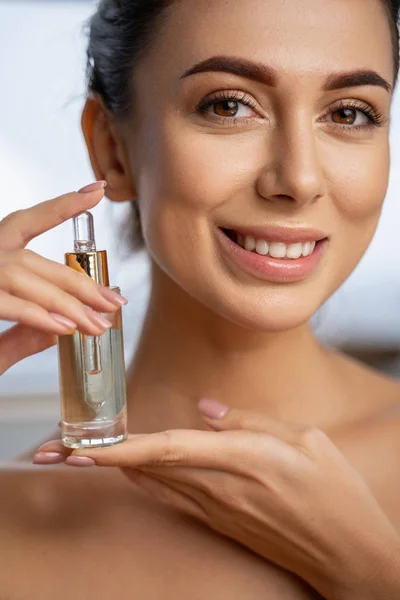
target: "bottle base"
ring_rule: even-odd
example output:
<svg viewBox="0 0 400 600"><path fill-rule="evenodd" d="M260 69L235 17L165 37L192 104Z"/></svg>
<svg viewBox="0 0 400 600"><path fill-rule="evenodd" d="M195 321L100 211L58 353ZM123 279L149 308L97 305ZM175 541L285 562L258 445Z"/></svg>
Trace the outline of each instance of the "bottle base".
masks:
<svg viewBox="0 0 400 600"><path fill-rule="evenodd" d="M89 422L74 423L74 424L63 422L62 427L62 444L68 448L75 449L80 449L113 446L126 440L128 436L126 428L126 419L124 418L118 421L101 423Z"/></svg>
<svg viewBox="0 0 400 600"><path fill-rule="evenodd" d="M79 438L68 436L62 438L63 445L68 448L75 449L80 449L102 447L112 446L122 442L127 439L127 435L121 435L117 437L103 438Z"/></svg>

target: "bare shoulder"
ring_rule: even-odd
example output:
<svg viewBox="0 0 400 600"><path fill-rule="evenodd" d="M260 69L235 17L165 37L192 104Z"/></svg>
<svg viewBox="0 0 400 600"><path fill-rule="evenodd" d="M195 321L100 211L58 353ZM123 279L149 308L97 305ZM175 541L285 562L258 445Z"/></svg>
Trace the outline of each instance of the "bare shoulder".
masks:
<svg viewBox="0 0 400 600"><path fill-rule="evenodd" d="M75 595L83 600L117 598L130 600L134 597L142 600L186 598L205 598L223 600L257 600L263 596L278 600L309 600L315 597L302 581L186 517L161 506L135 487L117 469L72 469L67 467L43 468L13 465L12 469L0 469L0 587L3 600L53 600L55 591L59 600L70 599L72 586Z"/></svg>
<svg viewBox="0 0 400 600"><path fill-rule="evenodd" d="M129 568L127 564L128 555L116 547L122 543L120 522L128 517L128 509L132 509L133 494L117 471L110 473L85 473L65 467L43 469L26 465L0 469L0 560L3 566L0 572L0 588L6 600L8 593L11 600L31 598L32 600L49 599L60 583L67 587L73 578L76 590L93 589L93 597L103 598L115 596L114 583ZM134 539L140 539L144 533L140 531L140 519L131 519L130 528ZM99 576L105 569L114 573L113 578ZM59 598L68 598L62 587L56 592ZM132 558L136 560L135 545L132 544ZM90 597L82 594L82 598Z"/></svg>
<svg viewBox="0 0 400 600"><path fill-rule="evenodd" d="M400 534L400 385L399 381L357 361L346 357L338 357L343 374L348 383L348 402L365 408L359 411L357 418L346 427L333 435L332 439L362 475L370 486L380 504Z"/></svg>
<svg viewBox="0 0 400 600"><path fill-rule="evenodd" d="M349 423L350 427L360 428L364 425L376 425L380 424L395 428L400 416L400 380L384 373L354 358L338 352L331 352L331 356L334 373L334 377L341 382L341 389L346 401L346 413L350 416Z"/></svg>
<svg viewBox="0 0 400 600"><path fill-rule="evenodd" d="M381 371L377 368L373 367L354 356L350 356L338 351L332 351L330 356L336 369L336 375L340 377L345 381L350 392L361 395L365 407L371 406L372 409L376 409L388 407L395 404L400 404L400 380Z"/></svg>

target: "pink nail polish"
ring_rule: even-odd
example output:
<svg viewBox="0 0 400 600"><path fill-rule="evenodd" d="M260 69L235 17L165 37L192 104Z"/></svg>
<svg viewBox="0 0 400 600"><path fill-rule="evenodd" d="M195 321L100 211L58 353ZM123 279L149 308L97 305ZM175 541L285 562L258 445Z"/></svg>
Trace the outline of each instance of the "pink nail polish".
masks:
<svg viewBox="0 0 400 600"><path fill-rule="evenodd" d="M70 330L74 329L74 331L77 327L77 324L71 320L64 316L57 313L54 313L50 312L49 314L56 322L65 326Z"/></svg>
<svg viewBox="0 0 400 600"><path fill-rule="evenodd" d="M33 460L33 464L40 464L44 465L51 464L56 464L65 460L63 454L56 452L42 452L38 451L34 456Z"/></svg>
<svg viewBox="0 0 400 600"><path fill-rule="evenodd" d="M94 460L88 457L78 456L69 456L66 460L66 464L70 466L81 467L91 467L96 465L94 464L96 464Z"/></svg>
<svg viewBox="0 0 400 600"><path fill-rule="evenodd" d="M107 330L111 328L112 326L111 322L101 315L90 308L84 307L84 309L83 309L87 316L95 325Z"/></svg>
<svg viewBox="0 0 400 600"><path fill-rule="evenodd" d="M224 417L229 411L229 407L217 401L210 399L202 399L198 404L198 408L203 415L212 419L219 419Z"/></svg>
<svg viewBox="0 0 400 600"><path fill-rule="evenodd" d="M101 180L94 183L88 185L80 189L80 190L77 192L82 194L87 193L93 192L99 190L103 188L103 189L107 186L107 182L103 180Z"/></svg>
<svg viewBox="0 0 400 600"><path fill-rule="evenodd" d="M121 295L108 288L101 286L99 286L98 290L101 296L108 301L115 305L119 307L128 303L128 300Z"/></svg>

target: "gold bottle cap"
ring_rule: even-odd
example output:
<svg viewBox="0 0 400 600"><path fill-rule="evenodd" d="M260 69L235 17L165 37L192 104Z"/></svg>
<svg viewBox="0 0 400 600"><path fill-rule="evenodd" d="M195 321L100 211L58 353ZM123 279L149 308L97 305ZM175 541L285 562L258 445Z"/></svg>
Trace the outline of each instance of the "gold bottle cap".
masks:
<svg viewBox="0 0 400 600"><path fill-rule="evenodd" d="M97 251L95 241L93 216L88 210L76 216L73 220L74 230L74 252L65 254L65 264L76 271L84 273L103 286L109 286L108 264L106 251Z"/></svg>
<svg viewBox="0 0 400 600"><path fill-rule="evenodd" d="M65 264L75 270L86 274L99 284L106 287L110 286L109 281L107 251L103 250L104 251L82 252L67 253L65 256Z"/></svg>

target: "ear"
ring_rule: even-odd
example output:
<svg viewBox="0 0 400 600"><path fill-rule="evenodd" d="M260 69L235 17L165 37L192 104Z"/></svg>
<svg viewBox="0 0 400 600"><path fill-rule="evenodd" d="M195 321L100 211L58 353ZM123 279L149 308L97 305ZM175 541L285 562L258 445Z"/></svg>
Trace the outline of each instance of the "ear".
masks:
<svg viewBox="0 0 400 600"><path fill-rule="evenodd" d="M106 195L111 200L117 202L130 201L137 196L124 141L122 137L118 132L112 116L99 96L93 96L86 100L81 119L81 126L89 154L90 161L97 180L103 179L107 181Z"/></svg>

